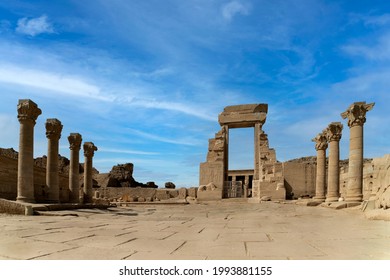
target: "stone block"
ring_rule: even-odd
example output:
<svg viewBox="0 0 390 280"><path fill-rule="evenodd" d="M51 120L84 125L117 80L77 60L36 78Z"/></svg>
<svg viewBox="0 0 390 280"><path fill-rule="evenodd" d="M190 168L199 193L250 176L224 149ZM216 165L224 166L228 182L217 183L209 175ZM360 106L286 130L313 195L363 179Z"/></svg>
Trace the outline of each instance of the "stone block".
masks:
<svg viewBox="0 0 390 280"><path fill-rule="evenodd" d="M198 188L194 187L192 187L188 189L188 196L192 197L197 198L197 194Z"/></svg>
<svg viewBox="0 0 390 280"><path fill-rule="evenodd" d="M181 199L185 199L187 197L187 193L188 193L186 188L181 188L180 187L179 192L178 198Z"/></svg>
<svg viewBox="0 0 390 280"><path fill-rule="evenodd" d="M169 190L163 189L157 189L155 195L155 196L159 201L164 200L170 199L171 198Z"/></svg>
<svg viewBox="0 0 390 280"><path fill-rule="evenodd" d="M214 201L221 200L222 198L223 193L223 189L219 187L212 183L208 183L210 184L200 186L197 193L197 197L198 201Z"/></svg>

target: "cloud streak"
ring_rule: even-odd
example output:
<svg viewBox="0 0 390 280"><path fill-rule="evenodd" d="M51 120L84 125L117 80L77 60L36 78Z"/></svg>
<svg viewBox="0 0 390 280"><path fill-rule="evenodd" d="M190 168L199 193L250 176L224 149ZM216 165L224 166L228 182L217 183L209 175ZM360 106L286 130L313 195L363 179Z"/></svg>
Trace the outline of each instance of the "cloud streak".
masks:
<svg viewBox="0 0 390 280"><path fill-rule="evenodd" d="M35 36L46 33L50 34L51 33L55 33L53 26L48 22L48 17L45 15L43 15L37 18L27 19L29 18L23 18L19 19L17 23L16 32L34 37Z"/></svg>
<svg viewBox="0 0 390 280"><path fill-rule="evenodd" d="M223 16L226 20L230 21L236 16L240 14L243 15L248 15L249 13L249 7L241 2L237 1L231 1L223 6L221 10Z"/></svg>
<svg viewBox="0 0 390 280"><path fill-rule="evenodd" d="M130 133L147 139L159 142L161 142L178 145L192 146L196 146L200 144L199 141L193 140L195 139L188 138L182 139L184 138L178 139L172 139L165 137L160 136L156 134L149 133L134 129L127 129Z"/></svg>
<svg viewBox="0 0 390 280"><path fill-rule="evenodd" d="M21 86L26 86L41 89L48 91L52 91L68 95L79 97L84 97L102 100L103 101L108 101L112 98L101 95L101 90L100 88L77 77L67 76L60 74L25 68L18 67L11 65L0 65L0 82L13 84Z"/></svg>

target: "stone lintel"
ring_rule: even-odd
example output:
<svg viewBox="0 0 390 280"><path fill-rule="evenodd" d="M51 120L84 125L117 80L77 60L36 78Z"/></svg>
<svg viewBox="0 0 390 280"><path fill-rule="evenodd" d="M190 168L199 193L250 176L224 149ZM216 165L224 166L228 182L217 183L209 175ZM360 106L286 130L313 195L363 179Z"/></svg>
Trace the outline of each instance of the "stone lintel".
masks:
<svg viewBox="0 0 390 280"><path fill-rule="evenodd" d="M61 136L61 134L63 126L59 120L54 118L50 119L47 119L46 124L45 122L46 132L46 137L50 139L59 139Z"/></svg>
<svg viewBox="0 0 390 280"><path fill-rule="evenodd" d="M230 128L237 128L254 127L257 122L263 124L265 123L268 110L268 104L246 104L248 105L243 105L229 106L225 107L223 112L219 116L219 122L221 126L227 125Z"/></svg>
<svg viewBox="0 0 390 280"><path fill-rule="evenodd" d="M95 146L93 142L85 142L83 146L84 152L84 156L87 157L92 157L94 156L94 152L98 150L99 149Z"/></svg>
<svg viewBox="0 0 390 280"><path fill-rule="evenodd" d="M366 112L370 111L374 107L375 103L371 103L367 104L366 103L365 101L362 102L356 102L350 105L346 111L342 113L341 114L342 118L344 119L348 118L348 126L351 127L357 125L363 126L366 121Z"/></svg>
<svg viewBox="0 0 390 280"><path fill-rule="evenodd" d="M70 150L80 150L82 141L82 137L81 134L77 133L72 133L68 136L68 140L70 145Z"/></svg>
<svg viewBox="0 0 390 280"><path fill-rule="evenodd" d="M18 114L18 120L20 121L31 120L35 125L36 120L41 113L42 113L41 109L39 109L36 103L29 99L20 99L18 102L17 108Z"/></svg>
<svg viewBox="0 0 390 280"><path fill-rule="evenodd" d="M329 124L326 130L328 143L329 142L334 141L340 141L342 134L343 124L342 126L341 122L333 122Z"/></svg>

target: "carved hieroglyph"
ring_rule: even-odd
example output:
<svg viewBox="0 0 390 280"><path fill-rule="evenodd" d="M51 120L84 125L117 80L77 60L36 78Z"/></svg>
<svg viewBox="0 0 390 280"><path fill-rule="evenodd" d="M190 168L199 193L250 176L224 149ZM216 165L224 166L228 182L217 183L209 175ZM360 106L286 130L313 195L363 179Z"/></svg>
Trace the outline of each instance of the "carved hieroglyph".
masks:
<svg viewBox="0 0 390 280"><path fill-rule="evenodd" d="M323 132L318 134L315 138L312 139L313 142L315 142L315 148L317 152L317 157L316 178L316 193L314 199L314 200L319 201L325 201L326 177L326 150L328 146L326 131L324 130Z"/></svg>
<svg viewBox="0 0 390 280"><path fill-rule="evenodd" d="M327 140L329 144L329 149L328 172L328 186L326 198L326 202L335 202L339 200L340 193L339 188L340 177L339 174L339 159L340 155L339 148L339 142L342 136L342 132L343 126L340 122L333 122L327 126L326 132Z"/></svg>
<svg viewBox="0 0 390 280"><path fill-rule="evenodd" d="M361 202L363 197L363 127L366 120L366 113L373 108L375 103L366 104L366 102L355 102L344 112L341 115L343 119L348 118L348 125L350 128L350 145L349 160L348 177L346 201L351 202Z"/></svg>
<svg viewBox="0 0 390 280"><path fill-rule="evenodd" d="M19 145L18 168L17 193L17 200L21 202L35 202L34 193L34 184L33 175L34 159L33 155L34 143L34 128L37 118L42 112L34 102L28 99L20 99L17 106L18 118L20 125Z"/></svg>
<svg viewBox="0 0 390 280"><path fill-rule="evenodd" d="M63 126L58 119L47 119L45 124L46 130L46 136L48 139L48 152L47 156L46 177L46 183L48 190L48 202L52 202L57 203L59 202L59 181L58 166L59 144L59 139L60 139Z"/></svg>
<svg viewBox="0 0 390 280"><path fill-rule="evenodd" d="M91 142L85 142L83 146L84 154L85 158L84 167L84 186L83 190L84 198L84 202L88 203L92 202L92 188L93 184L92 173L93 164L92 159L94 155L94 152L98 150L98 148Z"/></svg>
<svg viewBox="0 0 390 280"><path fill-rule="evenodd" d="M70 157L69 180L69 201L73 203L81 202L79 200L79 153L81 146L82 140L82 136L78 133L71 133L68 137L70 152Z"/></svg>

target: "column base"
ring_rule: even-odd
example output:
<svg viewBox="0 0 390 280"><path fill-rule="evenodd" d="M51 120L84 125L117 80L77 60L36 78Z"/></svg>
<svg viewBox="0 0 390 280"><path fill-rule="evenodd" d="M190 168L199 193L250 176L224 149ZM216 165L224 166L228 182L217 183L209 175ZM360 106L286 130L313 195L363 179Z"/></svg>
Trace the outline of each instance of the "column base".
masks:
<svg viewBox="0 0 390 280"><path fill-rule="evenodd" d="M346 202L362 202L363 200L363 195L347 195L345 199Z"/></svg>
<svg viewBox="0 0 390 280"><path fill-rule="evenodd" d="M326 198L325 196L317 196L313 197L313 200L316 201L321 202L325 202Z"/></svg>
<svg viewBox="0 0 390 280"><path fill-rule="evenodd" d="M325 200L325 202L338 202L339 201L339 197L327 197Z"/></svg>
<svg viewBox="0 0 390 280"><path fill-rule="evenodd" d="M25 197L21 196L18 196L16 200L17 202L26 203L35 203L35 199Z"/></svg>

